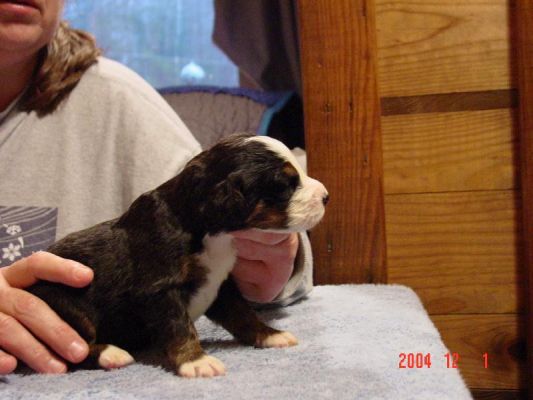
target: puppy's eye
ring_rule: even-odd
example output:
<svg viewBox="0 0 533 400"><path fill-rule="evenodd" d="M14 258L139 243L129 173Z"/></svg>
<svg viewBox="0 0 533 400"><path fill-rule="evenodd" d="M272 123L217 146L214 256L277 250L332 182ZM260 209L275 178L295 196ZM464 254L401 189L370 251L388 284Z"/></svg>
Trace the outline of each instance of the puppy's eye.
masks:
<svg viewBox="0 0 533 400"><path fill-rule="evenodd" d="M289 186L294 189L298 187L300 184L300 179L298 175L291 175L289 178Z"/></svg>
<svg viewBox="0 0 533 400"><path fill-rule="evenodd" d="M269 182L263 186L264 194L264 198L267 204L273 204L288 201L292 195L295 189L288 185L288 181L285 177L285 179L274 179Z"/></svg>
<svg viewBox="0 0 533 400"><path fill-rule="evenodd" d="M273 194L277 194L285 192L289 188L287 184L287 182L277 180L270 183L272 184L269 185L269 189L272 193Z"/></svg>

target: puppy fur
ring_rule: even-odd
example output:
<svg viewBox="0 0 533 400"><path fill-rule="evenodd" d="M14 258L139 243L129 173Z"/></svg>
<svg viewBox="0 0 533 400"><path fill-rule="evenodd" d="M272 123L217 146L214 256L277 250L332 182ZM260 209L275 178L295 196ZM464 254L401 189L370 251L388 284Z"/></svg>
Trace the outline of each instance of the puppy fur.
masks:
<svg viewBox="0 0 533 400"><path fill-rule="evenodd" d="M288 149L282 143L270 138L239 134L231 136L191 160L180 174L155 189L140 196L123 215L118 218L69 235L51 246L48 251L63 257L81 262L95 270L94 280L89 286L79 289L48 282L40 282L30 288L31 292L44 300L90 344L90 354L81 366L85 368L118 368L134 361L128 351L151 348L164 354L164 366L186 377L223 375L226 367L218 360L203 353L193 321L203 314L222 326L244 344L260 347L283 347L298 343L293 335L268 327L258 319L248 303L243 299L229 274L237 258L229 231L251 228L280 232L294 232L310 229L322 218L328 193L321 183L308 177L301 169Z"/></svg>

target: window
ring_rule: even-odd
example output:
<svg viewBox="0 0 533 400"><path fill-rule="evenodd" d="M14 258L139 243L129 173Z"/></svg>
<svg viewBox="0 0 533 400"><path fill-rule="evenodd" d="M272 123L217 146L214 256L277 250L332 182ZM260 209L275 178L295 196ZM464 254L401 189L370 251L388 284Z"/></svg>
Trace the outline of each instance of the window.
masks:
<svg viewBox="0 0 533 400"><path fill-rule="evenodd" d="M199 85L238 86L238 72L236 67L211 41L214 17L213 0L71 0L66 2L64 18L74 27L88 31L94 35L105 56L118 61L130 67L142 76L156 88L181 85Z"/></svg>

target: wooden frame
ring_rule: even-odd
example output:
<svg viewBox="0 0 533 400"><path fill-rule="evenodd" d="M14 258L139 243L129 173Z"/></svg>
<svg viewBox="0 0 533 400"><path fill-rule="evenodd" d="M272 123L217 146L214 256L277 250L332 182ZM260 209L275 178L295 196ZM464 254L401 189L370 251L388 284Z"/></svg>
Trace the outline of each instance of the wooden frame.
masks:
<svg viewBox="0 0 533 400"><path fill-rule="evenodd" d="M516 40L519 101L519 125L521 168L521 183L523 218L524 262L527 268L529 289L528 294L528 334L527 338L528 360L527 380L529 384L529 394L533 396L533 24L533 0L518 0L516 8Z"/></svg>
<svg viewBox="0 0 533 400"><path fill-rule="evenodd" d="M315 260L315 283L386 282L386 258L381 137L380 122L381 112L377 84L376 47L374 5L373 0L301 0L299 5L301 49L306 137L310 174L323 182L330 191L330 201L325 219L311 234ZM328 58L323 57L327 50Z"/></svg>

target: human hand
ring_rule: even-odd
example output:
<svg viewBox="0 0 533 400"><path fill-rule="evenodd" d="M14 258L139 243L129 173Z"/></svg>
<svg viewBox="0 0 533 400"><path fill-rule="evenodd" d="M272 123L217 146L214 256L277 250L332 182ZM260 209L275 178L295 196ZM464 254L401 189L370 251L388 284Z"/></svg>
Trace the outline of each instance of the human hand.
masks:
<svg viewBox="0 0 533 400"><path fill-rule="evenodd" d="M0 268L0 374L8 374L16 368L17 359L24 361L28 366L38 372L51 373L64 373L67 369L65 363L52 353L48 347L64 359L74 363L82 361L88 354L88 344L50 308L45 302L23 289L32 285L40 279L60 283L74 287L84 287L92 281L94 271L74 261L65 259L47 252L36 252L30 256L22 259L4 268Z"/></svg>
<svg viewBox="0 0 533 400"><path fill-rule="evenodd" d="M230 232L234 237L234 243L237 250L237 261L232 273L234 279L242 295L248 300L260 303L266 303L272 301L281 292L293 273L295 260L299 244L298 234L294 233L289 234L265 232L259 230L252 229L240 231Z"/></svg>

